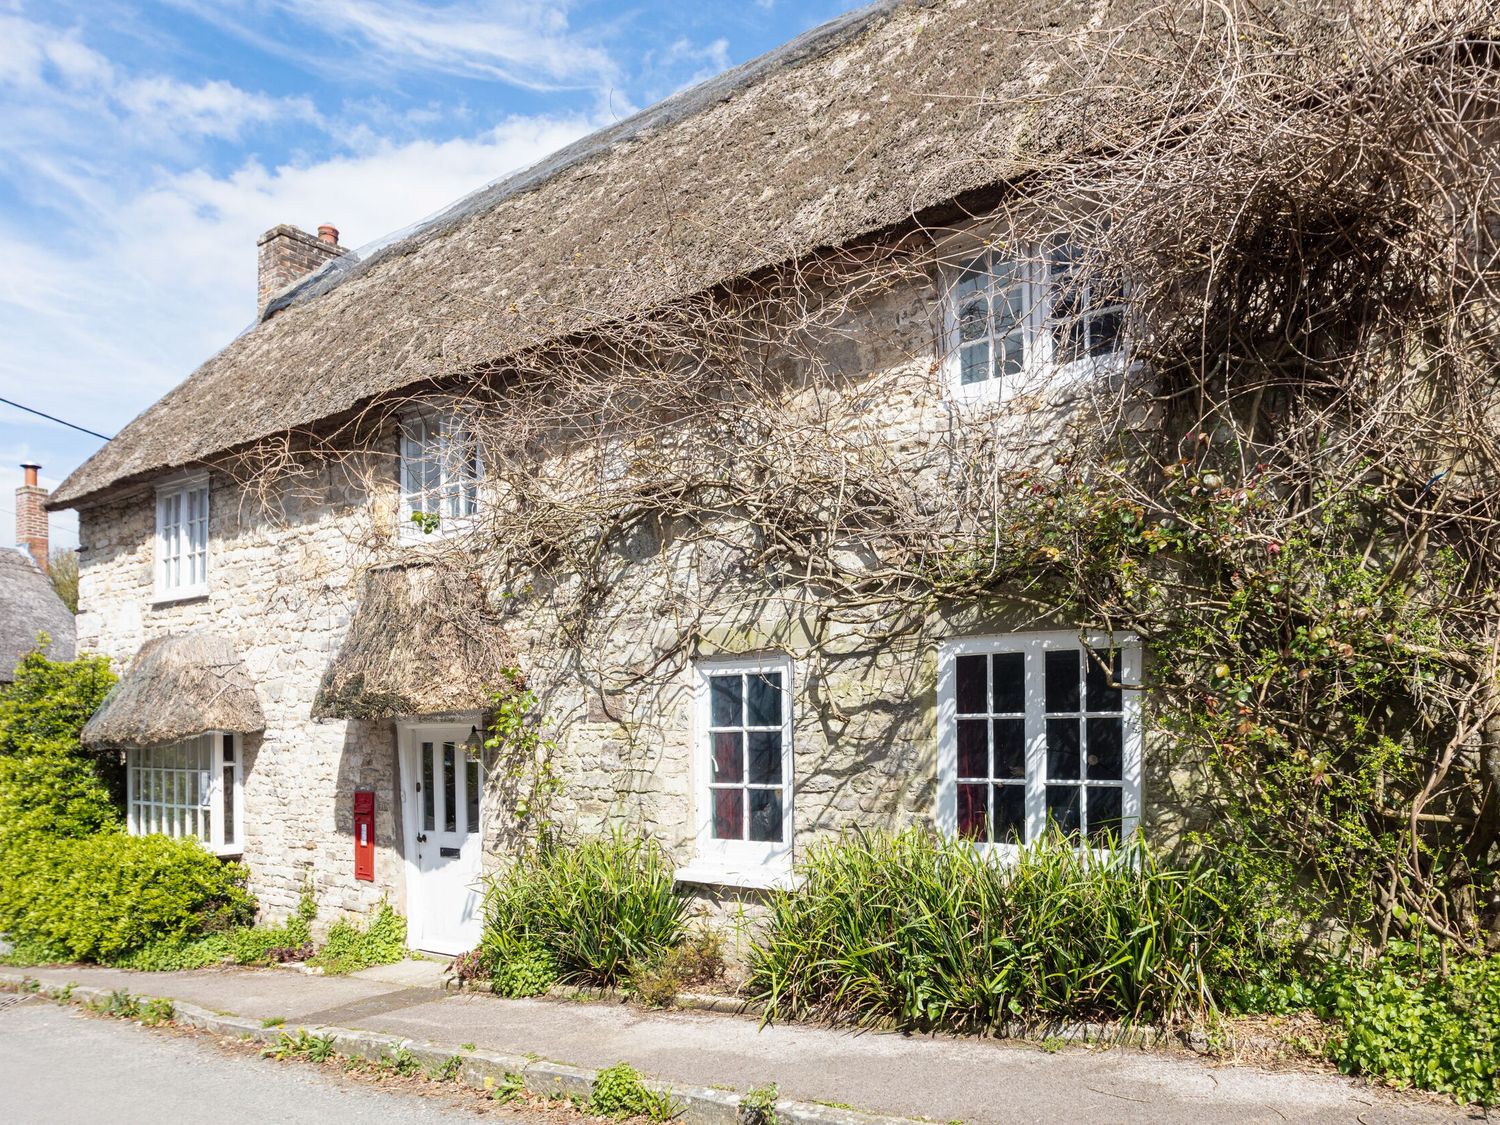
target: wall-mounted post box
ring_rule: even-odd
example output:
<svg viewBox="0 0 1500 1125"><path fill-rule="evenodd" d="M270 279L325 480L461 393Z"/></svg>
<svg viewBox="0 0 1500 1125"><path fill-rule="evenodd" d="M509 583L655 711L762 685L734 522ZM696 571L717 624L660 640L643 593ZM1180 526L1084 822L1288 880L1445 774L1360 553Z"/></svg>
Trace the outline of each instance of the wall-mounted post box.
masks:
<svg viewBox="0 0 1500 1125"><path fill-rule="evenodd" d="M355 847L355 879L374 882L375 793L371 790L357 790L354 794L354 808L353 823Z"/></svg>

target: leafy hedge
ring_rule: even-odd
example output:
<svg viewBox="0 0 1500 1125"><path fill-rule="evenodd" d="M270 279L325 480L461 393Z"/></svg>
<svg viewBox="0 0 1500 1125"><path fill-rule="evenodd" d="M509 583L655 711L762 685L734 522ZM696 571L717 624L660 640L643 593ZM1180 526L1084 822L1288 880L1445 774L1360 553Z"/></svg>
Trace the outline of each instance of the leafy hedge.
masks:
<svg viewBox="0 0 1500 1125"><path fill-rule="evenodd" d="M175 945L249 923L256 905L245 889L247 873L241 865L224 863L193 841L125 835L111 789L117 783L118 763L85 750L78 741L81 728L115 682L105 657L86 657L72 662L55 662L31 653L18 663L15 681L0 691L0 930L24 955L38 959L74 959L116 963L154 945Z"/></svg>
<svg viewBox="0 0 1500 1125"><path fill-rule="evenodd" d="M133 837L114 830L79 839L35 838L30 848L6 847L0 853L0 930L27 949L43 951L52 959L112 962L154 943L175 942L249 923L254 916L255 902L245 889L247 873L242 865L222 862L193 841L154 836Z"/></svg>
<svg viewBox="0 0 1500 1125"><path fill-rule="evenodd" d="M117 826L121 821L116 802L120 781L119 764L83 749L78 733L115 681L105 657L86 657L70 662L55 662L33 652L17 663L14 682L0 690L0 850L10 841L25 842L41 837L82 837Z"/></svg>

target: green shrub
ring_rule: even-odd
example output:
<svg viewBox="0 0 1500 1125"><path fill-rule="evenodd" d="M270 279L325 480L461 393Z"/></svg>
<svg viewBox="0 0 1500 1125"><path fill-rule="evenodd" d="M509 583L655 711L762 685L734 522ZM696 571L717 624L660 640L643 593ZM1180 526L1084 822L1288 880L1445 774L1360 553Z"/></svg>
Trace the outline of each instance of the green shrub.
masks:
<svg viewBox="0 0 1500 1125"><path fill-rule="evenodd" d="M246 870L239 864L222 862L193 841L154 836L134 837L115 832L79 839L41 839L28 848L7 848L1 856L4 877L0 879L0 931L60 959L110 962L157 943L181 944L210 932L227 930L251 920L255 903L245 890Z"/></svg>
<svg viewBox="0 0 1500 1125"><path fill-rule="evenodd" d="M590 1113L618 1119L641 1117L658 1122L665 1121L674 1115L670 1097L666 1094L653 1092L645 1086L639 1073L627 1063L622 1062L598 1072L593 1083L587 1108Z"/></svg>
<svg viewBox="0 0 1500 1125"><path fill-rule="evenodd" d="M780 1119L776 1107L779 1097L778 1087L774 1082L753 1088L740 1097L738 1117L742 1125L778 1125Z"/></svg>
<svg viewBox="0 0 1500 1125"><path fill-rule="evenodd" d="M716 931L704 928L695 930L678 945L666 951L653 962L633 964L629 972L628 987L637 1000L648 1007L659 1008L671 1005L679 993L691 987L706 985L724 974L723 939Z"/></svg>
<svg viewBox="0 0 1500 1125"><path fill-rule="evenodd" d="M383 900L367 928L341 918L330 929L324 945L311 962L331 974L344 974L379 964L389 964L403 960L406 954L406 919Z"/></svg>
<svg viewBox="0 0 1500 1125"><path fill-rule="evenodd" d="M656 843L616 834L608 838L547 845L517 860L509 870L489 880L485 902L485 930L480 949L492 967L509 955L508 943L523 943L545 951L553 959L560 979L610 987L624 980L632 963L648 963L682 941L688 902L674 891L673 863Z"/></svg>
<svg viewBox="0 0 1500 1125"><path fill-rule="evenodd" d="M76 748L82 727L102 702L116 681L105 656L86 656L70 662L54 661L34 652L23 656L15 668L13 682L0 689L0 756L30 753L39 746L68 742Z"/></svg>
<svg viewBox="0 0 1500 1125"><path fill-rule="evenodd" d="M767 1019L814 1015L846 1023L977 1030L996 1029L1010 1019L1111 1018L1174 1020L1199 1016L1214 1006L1210 965L1227 932L1222 880L1204 864L1172 871L1139 843L1100 856L1055 839L1026 850L1013 866L986 859L968 844L916 829L894 837L855 833L811 846L802 864L803 886L771 898L769 925L750 950L750 988L766 1005Z"/></svg>
<svg viewBox="0 0 1500 1125"><path fill-rule="evenodd" d="M175 1017L175 1006L172 1000L164 998L152 998L147 1000L141 1008L140 1020L148 1026L157 1026L163 1023L171 1022Z"/></svg>
<svg viewBox="0 0 1500 1125"><path fill-rule="evenodd" d="M121 774L117 756L98 756L79 745L80 730L115 681L104 657L89 657L71 662L53 662L33 652L18 662L14 682L0 689L0 853L10 846L28 847L42 837L83 837L119 825L118 800Z"/></svg>
<svg viewBox="0 0 1500 1125"><path fill-rule="evenodd" d="M1461 1101L1493 1104L1500 1099L1496 1073L1500 1073L1500 957L1469 957L1452 961L1446 974L1414 964L1397 954L1382 959L1370 968L1339 967L1331 971L1317 992L1319 1013L1339 1025L1330 1044L1330 1057L1344 1072L1373 1076L1393 1085L1417 1087L1451 1095Z"/></svg>

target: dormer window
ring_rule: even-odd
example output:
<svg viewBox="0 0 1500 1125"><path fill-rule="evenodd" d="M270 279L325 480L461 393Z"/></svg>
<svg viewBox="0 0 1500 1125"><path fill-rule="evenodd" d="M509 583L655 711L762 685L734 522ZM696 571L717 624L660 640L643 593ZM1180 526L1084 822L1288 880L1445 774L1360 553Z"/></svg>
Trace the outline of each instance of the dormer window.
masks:
<svg viewBox="0 0 1500 1125"><path fill-rule="evenodd" d="M157 600L165 601L201 596L208 592L207 566L208 554L209 481L206 475L200 474L161 485L156 490L155 585Z"/></svg>
<svg viewBox="0 0 1500 1125"><path fill-rule="evenodd" d="M955 337L955 383L963 395L1005 395L1029 374L1108 358L1120 350L1124 310L1120 286L1083 268L1083 252L1074 245L1059 243L1047 248L1035 247L1025 254L1003 249L987 249L964 262L951 289L951 316Z"/></svg>
<svg viewBox="0 0 1500 1125"><path fill-rule="evenodd" d="M453 412L425 412L408 418L402 425L401 448L402 532L414 537L449 532L464 527L476 513L478 484L481 474L478 442L471 426Z"/></svg>

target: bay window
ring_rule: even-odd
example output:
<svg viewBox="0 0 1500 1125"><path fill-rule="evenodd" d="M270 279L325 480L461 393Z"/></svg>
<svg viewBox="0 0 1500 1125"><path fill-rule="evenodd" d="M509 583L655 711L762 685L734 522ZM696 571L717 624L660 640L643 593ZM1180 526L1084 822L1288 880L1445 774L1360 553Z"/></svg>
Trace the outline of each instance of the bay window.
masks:
<svg viewBox="0 0 1500 1125"><path fill-rule="evenodd" d="M209 732L181 742L126 751L128 828L133 835L159 834L179 838L194 838L218 854L239 854L244 850L240 737L232 733Z"/></svg>

